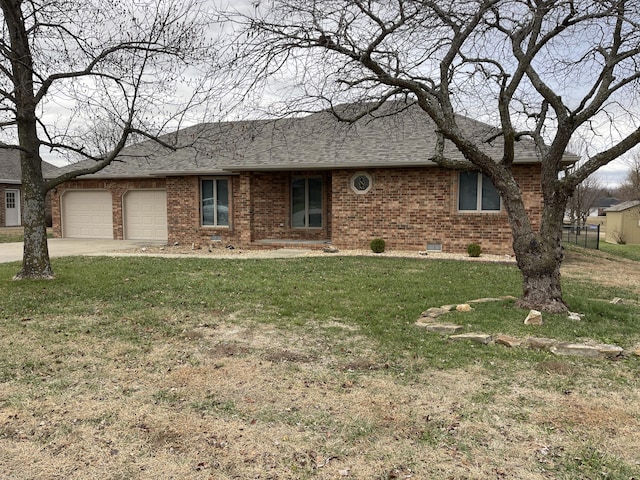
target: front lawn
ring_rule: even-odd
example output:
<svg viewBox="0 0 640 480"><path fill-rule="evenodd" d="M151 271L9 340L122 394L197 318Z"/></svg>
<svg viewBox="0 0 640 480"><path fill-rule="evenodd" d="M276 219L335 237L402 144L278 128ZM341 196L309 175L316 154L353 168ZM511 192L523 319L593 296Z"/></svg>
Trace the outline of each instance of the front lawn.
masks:
<svg viewBox="0 0 640 480"><path fill-rule="evenodd" d="M639 359L633 356L617 361L552 356L546 352L452 342L440 335L427 333L413 325L424 309L481 298L520 294L520 274L512 265L373 257L330 257L277 260L237 260L142 258L54 258L57 281L11 282L18 264L0 265L0 383L0 475L12 478L250 478L574 478L628 478L640 475L636 445L640 444ZM613 343L629 348L640 345L638 292L567 279L564 284L566 299L573 309L586 314L581 322L570 322L563 316L545 316L545 326L524 327L525 312L515 309L511 300L477 304L471 312L446 315L469 331ZM615 296L630 300L616 306L608 302Z"/></svg>
<svg viewBox="0 0 640 480"><path fill-rule="evenodd" d="M640 262L640 245L625 245L609 243L602 241L599 245L600 250L607 253Z"/></svg>
<svg viewBox="0 0 640 480"><path fill-rule="evenodd" d="M23 242L24 238L23 234L22 227L7 227L3 228L0 228L0 243L10 243ZM53 236L52 232L48 230L47 238L52 238Z"/></svg>

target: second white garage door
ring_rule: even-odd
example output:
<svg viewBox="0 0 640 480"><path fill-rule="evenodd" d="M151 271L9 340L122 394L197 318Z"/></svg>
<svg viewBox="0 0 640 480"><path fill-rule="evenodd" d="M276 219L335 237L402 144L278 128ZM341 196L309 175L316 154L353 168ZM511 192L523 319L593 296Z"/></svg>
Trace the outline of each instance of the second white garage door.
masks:
<svg viewBox="0 0 640 480"><path fill-rule="evenodd" d="M124 233L125 239L134 240L159 240L166 241L168 237L167 226L166 191L162 190L135 190L127 192L124 196Z"/></svg>

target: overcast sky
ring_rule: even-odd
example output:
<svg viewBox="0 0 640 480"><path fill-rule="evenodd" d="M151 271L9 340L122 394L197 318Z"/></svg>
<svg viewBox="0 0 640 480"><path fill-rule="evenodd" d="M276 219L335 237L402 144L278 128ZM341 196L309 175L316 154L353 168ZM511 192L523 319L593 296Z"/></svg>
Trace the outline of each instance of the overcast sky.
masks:
<svg viewBox="0 0 640 480"><path fill-rule="evenodd" d="M602 168L596 175L603 187L615 188L624 181L628 171L628 167L625 159L619 159ZM228 7L230 4L233 8L242 9L252 9L251 5L256 2L249 0L210 0L210 1ZM61 108L65 104L63 99L58 99L49 103L47 107L54 107L46 111L46 118L51 119L61 114L61 109L55 107L54 103L58 103ZM59 165L65 163L60 158L43 151L43 158L47 161ZM283 98L275 98L271 94L271 99L282 101L286 99L287 87L273 90ZM202 120L213 121L221 120L221 118L209 118L201 117ZM282 83L282 79L280 79L279 83ZM292 84L296 83L292 79Z"/></svg>

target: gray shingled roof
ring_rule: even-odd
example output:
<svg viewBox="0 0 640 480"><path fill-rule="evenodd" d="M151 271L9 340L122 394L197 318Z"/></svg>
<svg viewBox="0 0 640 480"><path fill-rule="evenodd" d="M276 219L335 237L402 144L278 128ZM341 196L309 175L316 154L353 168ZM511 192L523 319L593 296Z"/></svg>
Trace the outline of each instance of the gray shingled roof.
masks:
<svg viewBox="0 0 640 480"><path fill-rule="evenodd" d="M210 123L193 126L162 137L165 142L176 144L179 149L171 151L149 140L127 147L114 163L97 173L86 177L116 178L184 174L211 174L240 171L300 170L321 169L423 166L435 165L430 159L436 152L435 123L416 105L408 106L399 102L388 102L382 109L351 124L337 121L334 115L325 110L308 116L282 119ZM496 132L495 127L464 117L459 117L459 124L466 133L483 145L483 149L497 160L502 157L501 138L487 142ZM517 143L516 163L533 163L538 161L534 143L528 139ZM462 160L464 156L447 140L444 153L448 159ZM346 105L342 109L364 108L362 106ZM73 170L82 164L67 167ZM569 154L568 161L577 159Z"/></svg>
<svg viewBox="0 0 640 480"><path fill-rule="evenodd" d="M640 200L636 200L632 201L628 201L620 203L605 209L604 212L618 212L622 211L638 206L640 206Z"/></svg>
<svg viewBox="0 0 640 480"><path fill-rule="evenodd" d="M21 180L22 176L19 151L15 149L4 148L0 148L0 183L21 184ZM57 167L44 161L42 165L43 173L45 176L54 174L57 169Z"/></svg>

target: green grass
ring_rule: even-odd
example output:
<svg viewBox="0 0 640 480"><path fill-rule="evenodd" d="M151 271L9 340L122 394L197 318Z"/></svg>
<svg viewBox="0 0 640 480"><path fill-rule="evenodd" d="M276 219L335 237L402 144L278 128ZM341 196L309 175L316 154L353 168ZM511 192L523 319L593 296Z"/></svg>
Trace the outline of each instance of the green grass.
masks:
<svg viewBox="0 0 640 480"><path fill-rule="evenodd" d="M178 335L184 330L185 311L195 318L206 317L208 312L241 313L263 323L270 323L287 330L325 324L333 320L352 325L378 344L380 356L395 357L410 353L424 358L443 359L443 366L457 366L473 361L476 355L512 355L503 349L476 351L468 355L465 348L455 348L433 335L417 334L414 324L420 313L430 307L464 302L477 298L520 294L521 276L515 266L467 262L361 257L337 257L276 260L224 260L141 258L79 258L53 259L58 279L53 281L15 282L11 280L17 265L0 265L0 316L6 329L28 329L42 335L98 335L125 340L137 348L156 338ZM521 323L526 313L516 308L511 301L476 304L472 313L448 313L443 320L461 324L469 331L550 337L571 341L588 339L629 346L640 340L637 324L640 309L630 301L616 306L607 302L616 295L638 300L638 293L580 282L564 281L565 296L572 310L586 314L583 322L570 322L563 316L546 316L545 325L533 329ZM55 324L48 321L48 317L56 317Z"/></svg>
<svg viewBox="0 0 640 480"><path fill-rule="evenodd" d="M0 429L0 442L11 446L16 438L35 447L24 455L56 448L68 455L83 448L95 448L93 454L124 469L133 468L126 459L163 458L163 465L176 466L186 457L191 475L210 461L200 453L217 448L216 461L236 452L226 465L239 478L254 478L242 469L251 461L232 449L244 442L269 451L288 448L289 456L277 455L279 478L332 478L313 468L314 461L349 466L356 453L368 465L379 456L389 455L388 463L362 478L395 478L395 472L417 470L416 478L440 478L439 472L426 474L422 457L430 452L442 459L451 451L472 462L502 464L514 442L527 453L512 468L553 474L555 478L630 478L639 474L632 455L623 456L598 439L614 420L619 427L610 437L632 436L637 402L640 359L633 356L620 361L554 357L548 352L458 343L417 328L414 321L429 307L459 303L478 298L520 294L521 275L514 265L383 257L328 257L268 260L75 257L53 259L56 281L12 281L19 264L0 264L0 410L6 409ZM472 312L446 314L441 320L459 323L467 331L553 337L570 341L594 340L628 347L640 344L638 293L567 279L563 290L571 309L586 314L582 322L570 322L563 316L546 315L543 327L524 327L525 313L508 300L475 304ZM615 295L630 300L615 306L607 302ZM165 454L174 444L180 460ZM215 472L204 470L200 478L213 478ZM252 343L253 332L264 341ZM619 405L630 408L628 419ZM126 473L122 478L145 478ZM459 469L451 477L464 478Z"/></svg>
<svg viewBox="0 0 640 480"><path fill-rule="evenodd" d="M0 243L16 243L23 242L24 238L23 234L20 227L12 228L0 229ZM53 238L53 234L49 231L46 238Z"/></svg>
<svg viewBox="0 0 640 480"><path fill-rule="evenodd" d="M22 242L23 240L23 235L21 232L17 232L12 230L10 231L4 232L0 231L0 243L9 243Z"/></svg>
<svg viewBox="0 0 640 480"><path fill-rule="evenodd" d="M603 252L636 261L640 261L640 245L623 245L604 242L600 242L599 248Z"/></svg>

